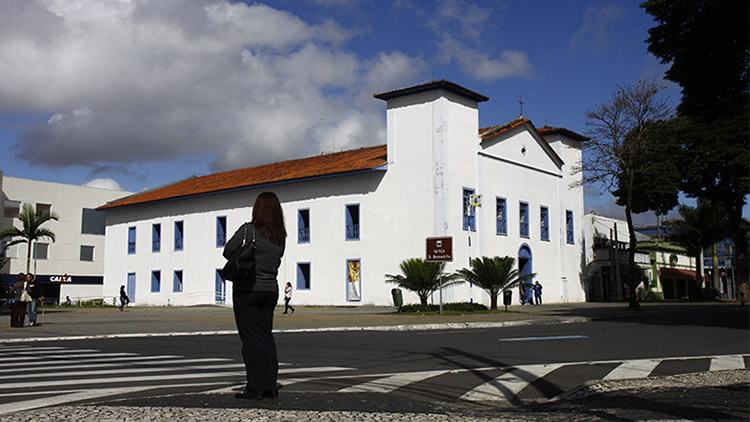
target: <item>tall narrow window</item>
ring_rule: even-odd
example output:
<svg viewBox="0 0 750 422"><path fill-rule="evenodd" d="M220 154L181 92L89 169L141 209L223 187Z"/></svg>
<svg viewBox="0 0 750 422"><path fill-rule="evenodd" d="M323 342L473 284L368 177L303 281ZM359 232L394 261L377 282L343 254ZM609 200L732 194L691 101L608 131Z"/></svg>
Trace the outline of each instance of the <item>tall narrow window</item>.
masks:
<svg viewBox="0 0 750 422"><path fill-rule="evenodd" d="M529 214L528 203L524 202L519 202L519 225L520 237L529 238Z"/></svg>
<svg viewBox="0 0 750 422"><path fill-rule="evenodd" d="M183 271L181 270L176 270L174 271L173 282L173 292L177 293L181 293L183 290Z"/></svg>
<svg viewBox="0 0 750 422"><path fill-rule="evenodd" d="M346 260L346 278L347 286L346 295L347 301L361 301L361 261L358 259Z"/></svg>
<svg viewBox="0 0 750 422"><path fill-rule="evenodd" d="M216 218L216 247L223 247L226 243L226 216L221 216Z"/></svg>
<svg viewBox="0 0 750 422"><path fill-rule="evenodd" d="M157 271L152 271L151 278L151 291L152 293L156 293L160 292L160 287L161 283L160 276L160 271L156 270Z"/></svg>
<svg viewBox="0 0 750 422"><path fill-rule="evenodd" d="M153 224L152 227L152 252L158 252L160 251L161 239L161 225L159 224Z"/></svg>
<svg viewBox="0 0 750 422"><path fill-rule="evenodd" d="M220 304L225 303L226 299L226 284L225 280L221 276L220 269L217 269L215 275L215 303Z"/></svg>
<svg viewBox="0 0 750 422"><path fill-rule="evenodd" d="M174 223L174 251L182 251L184 246L183 237L184 235L183 230L184 226L182 220Z"/></svg>
<svg viewBox="0 0 750 422"><path fill-rule="evenodd" d="M134 273L127 273L127 289L126 291L127 295L131 302L135 302L136 300L135 294L136 292L136 274Z"/></svg>
<svg viewBox="0 0 750 422"><path fill-rule="evenodd" d="M549 241L549 214L548 207L542 206L540 208L540 239L544 241Z"/></svg>
<svg viewBox="0 0 750 422"><path fill-rule="evenodd" d="M574 244L574 225L573 212L569 210L566 210L566 240L568 244Z"/></svg>
<svg viewBox="0 0 750 422"><path fill-rule="evenodd" d="M297 290L309 290L311 287L311 278L310 263L297 263Z"/></svg>
<svg viewBox="0 0 750 422"><path fill-rule="evenodd" d="M507 235L507 203L505 198L496 198L496 234L501 235Z"/></svg>
<svg viewBox="0 0 750 422"><path fill-rule="evenodd" d="M346 205L346 240L360 240L360 223L359 204Z"/></svg>
<svg viewBox="0 0 750 422"><path fill-rule="evenodd" d="M135 254L136 250L136 227L129 227L128 230L128 254Z"/></svg>
<svg viewBox="0 0 750 422"><path fill-rule="evenodd" d="M463 230L476 231L475 216L474 208L472 205L471 200L473 196L475 191L471 189L464 188L463 191L462 209L463 221Z"/></svg>
<svg viewBox="0 0 750 422"><path fill-rule="evenodd" d="M298 243L310 243L310 213L309 209L300 209L298 212Z"/></svg>

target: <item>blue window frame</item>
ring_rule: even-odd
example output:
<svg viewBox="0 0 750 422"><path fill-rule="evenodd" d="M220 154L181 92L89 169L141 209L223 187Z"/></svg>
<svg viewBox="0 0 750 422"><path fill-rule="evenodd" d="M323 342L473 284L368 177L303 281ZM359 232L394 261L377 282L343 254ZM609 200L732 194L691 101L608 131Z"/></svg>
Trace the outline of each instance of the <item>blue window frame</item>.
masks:
<svg viewBox="0 0 750 422"><path fill-rule="evenodd" d="M300 209L298 212L298 243L310 243L310 213L309 209Z"/></svg>
<svg viewBox="0 0 750 422"><path fill-rule="evenodd" d="M220 304L225 303L226 299L226 284L225 280L221 276L220 269L217 269L215 275L215 303Z"/></svg>
<svg viewBox="0 0 750 422"><path fill-rule="evenodd" d="M136 298L135 299L136 289L136 273L127 273L126 293L130 301L131 302L135 302Z"/></svg>
<svg viewBox="0 0 750 422"><path fill-rule="evenodd" d="M129 227L128 230L128 254L135 254L136 252L136 227Z"/></svg>
<svg viewBox="0 0 750 422"><path fill-rule="evenodd" d="M309 290L311 287L311 267L310 263L297 263L297 290Z"/></svg>
<svg viewBox="0 0 750 422"><path fill-rule="evenodd" d="M544 206L540 206L540 239L544 241L549 241L549 212L548 207Z"/></svg>
<svg viewBox="0 0 750 422"><path fill-rule="evenodd" d="M216 247L223 247L226 243L226 216L220 216L216 218Z"/></svg>
<svg viewBox="0 0 750 422"><path fill-rule="evenodd" d="M569 210L566 210L566 240L568 244L574 244L574 225L573 212Z"/></svg>
<svg viewBox="0 0 750 422"><path fill-rule="evenodd" d="M470 197L476 192L472 189L464 188L463 191L462 209L463 221L463 230L476 231L476 225L474 207L472 207L470 201Z"/></svg>
<svg viewBox="0 0 750 422"><path fill-rule="evenodd" d="M181 270L176 270L174 271L173 282L173 292L177 293L181 293L183 290L183 271Z"/></svg>
<svg viewBox="0 0 750 422"><path fill-rule="evenodd" d="M161 239L161 225L159 224L153 224L152 227L152 252L158 252L160 251Z"/></svg>
<svg viewBox="0 0 750 422"><path fill-rule="evenodd" d="M501 198L497 197L496 200L496 235L507 235L507 202L505 198Z"/></svg>
<svg viewBox="0 0 750 422"><path fill-rule="evenodd" d="M182 221L177 221L174 225L174 251L182 251L184 246L183 238L184 234L183 230L184 226Z"/></svg>
<svg viewBox="0 0 750 422"><path fill-rule="evenodd" d="M528 203L524 202L519 202L519 225L520 237L529 238L529 212Z"/></svg>
<svg viewBox="0 0 750 422"><path fill-rule="evenodd" d="M160 275L161 275L159 270L156 270L151 272L151 291L152 293L156 293L160 292L161 280Z"/></svg>
<svg viewBox="0 0 750 422"><path fill-rule="evenodd" d="M346 209L345 213L346 219L346 240L360 240L360 211L359 204L349 204L351 205L346 205Z"/></svg>

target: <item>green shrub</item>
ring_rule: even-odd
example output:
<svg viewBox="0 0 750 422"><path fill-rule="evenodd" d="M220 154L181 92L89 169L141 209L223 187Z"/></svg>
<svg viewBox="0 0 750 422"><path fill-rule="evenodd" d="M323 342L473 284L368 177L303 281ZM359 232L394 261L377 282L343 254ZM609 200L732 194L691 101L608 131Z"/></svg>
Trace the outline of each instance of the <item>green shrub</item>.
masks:
<svg viewBox="0 0 750 422"><path fill-rule="evenodd" d="M460 302L456 303L447 303L443 305L443 310L451 312L466 312L487 311L488 308L482 304L465 302ZM401 307L401 313L414 313L435 312L439 312L439 305L433 304L419 305L421 304L409 304Z"/></svg>

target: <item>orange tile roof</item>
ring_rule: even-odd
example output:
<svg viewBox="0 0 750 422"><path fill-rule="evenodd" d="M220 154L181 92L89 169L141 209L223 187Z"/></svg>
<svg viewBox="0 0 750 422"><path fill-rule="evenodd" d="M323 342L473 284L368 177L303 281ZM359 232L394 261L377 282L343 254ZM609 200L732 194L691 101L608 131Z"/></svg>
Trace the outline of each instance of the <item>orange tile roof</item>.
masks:
<svg viewBox="0 0 750 422"><path fill-rule="evenodd" d="M502 125L496 125L484 128L479 128L479 134L482 141L487 140L493 138L498 135L507 131L521 126L527 123L530 123L530 120L523 117L521 117Z"/></svg>
<svg viewBox="0 0 750 422"><path fill-rule="evenodd" d="M174 183L109 202L97 209L109 209L124 206L185 197L233 189L250 187L267 184L362 171L373 170L386 164L387 154L386 144L377 146L268 164L207 175L188 178Z"/></svg>

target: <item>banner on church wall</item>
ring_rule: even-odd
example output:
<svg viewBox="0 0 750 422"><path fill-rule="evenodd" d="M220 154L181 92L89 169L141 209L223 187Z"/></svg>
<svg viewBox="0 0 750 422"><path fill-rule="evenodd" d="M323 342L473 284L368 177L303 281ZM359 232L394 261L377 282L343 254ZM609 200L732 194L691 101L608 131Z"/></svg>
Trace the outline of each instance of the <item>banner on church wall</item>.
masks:
<svg viewBox="0 0 750 422"><path fill-rule="evenodd" d="M361 301L361 267L360 260L347 260L347 301Z"/></svg>

